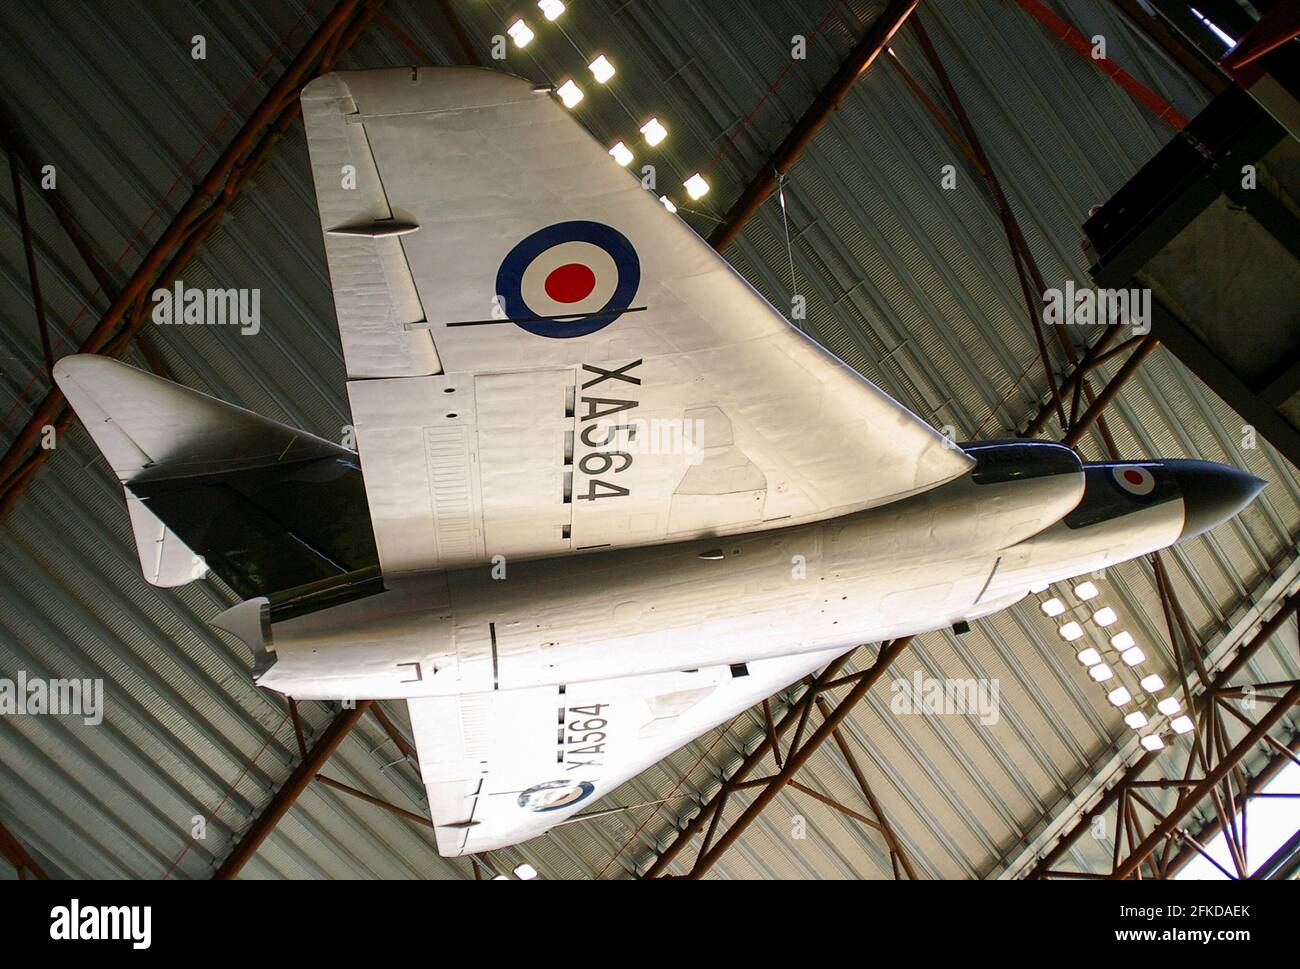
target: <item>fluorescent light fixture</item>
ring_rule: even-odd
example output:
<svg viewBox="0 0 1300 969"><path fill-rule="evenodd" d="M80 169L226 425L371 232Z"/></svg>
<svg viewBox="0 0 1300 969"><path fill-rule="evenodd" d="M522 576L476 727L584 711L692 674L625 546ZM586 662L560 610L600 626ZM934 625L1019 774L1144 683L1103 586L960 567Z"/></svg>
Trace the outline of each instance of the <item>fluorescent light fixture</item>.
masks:
<svg viewBox="0 0 1300 969"><path fill-rule="evenodd" d="M1164 683L1161 677L1157 674L1152 673L1144 677L1140 681L1141 688L1146 692L1152 694L1164 688Z"/></svg>
<svg viewBox="0 0 1300 969"><path fill-rule="evenodd" d="M1134 646L1123 651L1121 656L1125 664L1131 667L1142 663L1145 659L1145 655L1140 647Z"/></svg>
<svg viewBox="0 0 1300 969"><path fill-rule="evenodd" d="M1125 650L1134 646L1135 641L1132 635L1127 631L1121 631L1110 638L1110 644L1117 650Z"/></svg>
<svg viewBox="0 0 1300 969"><path fill-rule="evenodd" d="M522 880L532 880L538 877L538 871L531 865L527 863L522 863L512 870L516 877Z"/></svg>
<svg viewBox="0 0 1300 969"><path fill-rule="evenodd" d="M1089 668L1089 675L1097 682L1105 682L1112 678L1114 674L1110 667L1104 663L1100 663Z"/></svg>
<svg viewBox="0 0 1300 969"><path fill-rule="evenodd" d="M1051 618L1062 614L1067 610L1064 604L1058 597L1053 597L1041 603L1040 607L1043 613Z"/></svg>
<svg viewBox="0 0 1300 969"><path fill-rule="evenodd" d="M489 880L510 880L509 877L503 874L499 874L494 876Z"/></svg>
<svg viewBox="0 0 1300 969"><path fill-rule="evenodd" d="M565 11L565 4L559 0L538 0L537 5L548 21L554 21Z"/></svg>
<svg viewBox="0 0 1300 969"><path fill-rule="evenodd" d="M663 141L667 134L667 130L656 117L652 117L639 129L645 137L647 144L653 147Z"/></svg>
<svg viewBox="0 0 1300 969"><path fill-rule="evenodd" d="M1107 696L1108 701L1113 705L1118 707L1126 704L1131 701L1132 697L1131 693L1122 685L1109 692Z"/></svg>
<svg viewBox="0 0 1300 969"><path fill-rule="evenodd" d="M1175 697L1171 696L1161 699L1157 704L1157 709L1163 714L1171 716L1179 711L1182 706L1181 701Z"/></svg>
<svg viewBox="0 0 1300 969"><path fill-rule="evenodd" d="M677 208L673 202L665 195L660 197L660 201L670 213L677 213Z"/></svg>
<svg viewBox="0 0 1300 969"><path fill-rule="evenodd" d="M683 183L691 199L697 200L705 195L709 190L709 184L699 173L695 173Z"/></svg>
<svg viewBox="0 0 1300 969"><path fill-rule="evenodd" d="M522 19L518 19L507 28L507 32L512 38L517 47L522 48L526 47L534 38L535 34Z"/></svg>
<svg viewBox="0 0 1300 969"><path fill-rule="evenodd" d="M1194 727L1192 719L1184 714L1171 720L1170 725L1175 732L1179 734L1184 734L1190 732Z"/></svg>
<svg viewBox="0 0 1300 969"><path fill-rule="evenodd" d="M588 66L598 83L603 84L615 75L615 69L603 53L598 55Z"/></svg>
<svg viewBox="0 0 1300 969"><path fill-rule="evenodd" d="M1111 607L1105 606L1093 613L1093 619L1099 626L1106 627L1116 623L1118 616Z"/></svg>
<svg viewBox="0 0 1300 969"><path fill-rule="evenodd" d="M633 154L621 140L613 146L608 152L620 166L626 167L633 159Z"/></svg>
<svg viewBox="0 0 1300 969"><path fill-rule="evenodd" d="M1074 587L1075 594L1080 600L1087 601L1099 596L1099 591L1096 585L1090 581L1086 581Z"/></svg>
<svg viewBox="0 0 1300 969"><path fill-rule="evenodd" d="M1084 632L1079 623L1075 621L1071 621L1060 627L1059 632L1060 636L1068 642L1072 642L1083 636Z"/></svg>
<svg viewBox="0 0 1300 969"><path fill-rule="evenodd" d="M1163 749L1165 745L1159 735L1153 734L1142 736L1140 741L1141 745L1149 751L1157 751Z"/></svg>
<svg viewBox="0 0 1300 969"><path fill-rule="evenodd" d="M566 107L571 108L575 107L583 98L584 94L572 79L567 80L557 88L556 92Z"/></svg>
<svg viewBox="0 0 1300 969"><path fill-rule="evenodd" d="M1146 715L1140 711L1135 711L1128 714L1124 717L1124 722L1133 729L1137 730L1146 726L1148 722Z"/></svg>
<svg viewBox="0 0 1300 969"><path fill-rule="evenodd" d="M1100 654L1095 648L1088 647L1077 653L1077 658L1081 664L1090 667L1102 662Z"/></svg>

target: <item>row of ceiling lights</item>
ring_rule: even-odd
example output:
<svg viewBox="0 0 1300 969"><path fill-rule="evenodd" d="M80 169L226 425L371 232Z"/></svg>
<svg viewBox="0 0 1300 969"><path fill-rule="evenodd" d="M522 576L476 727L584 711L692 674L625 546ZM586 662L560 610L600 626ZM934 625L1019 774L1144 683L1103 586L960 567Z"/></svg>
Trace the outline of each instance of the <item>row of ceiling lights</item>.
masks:
<svg viewBox="0 0 1300 969"><path fill-rule="evenodd" d="M1118 616L1113 608L1092 602L1100 596L1100 591L1093 581L1085 581L1074 586L1073 591L1082 606L1090 611L1090 620L1109 637L1109 645L1125 668L1132 670L1134 676L1140 677L1138 684L1141 691L1153 698L1166 686L1162 677L1154 672L1143 675L1139 668L1148 658L1127 629L1111 634L1108 629L1118 623ZM1125 713L1124 722L1140 734L1140 742L1145 749L1152 751L1161 750L1165 745L1159 731L1152 726L1158 716L1170 717L1169 727L1177 734L1188 733L1194 726L1192 719L1181 712L1182 702L1172 694L1156 699L1153 715L1136 708ZM1123 683L1113 683L1117 673L1094 646L1085 646L1076 653L1077 660L1088 669L1090 677L1099 684L1108 684L1107 700L1114 706L1123 709L1134 702L1134 694ZM1074 643L1085 636L1085 628L1079 621L1068 618L1059 625L1058 633L1065 642ZM1053 596L1039 603L1043 613L1051 618L1059 618L1071 611L1059 597ZM1048 587L1042 586L1032 591L1044 592Z"/></svg>
<svg viewBox="0 0 1300 969"><path fill-rule="evenodd" d="M567 108L572 109L586 96L573 78L567 78L556 87L555 93ZM518 48L525 48L537 35L523 18L516 18L507 28L507 33ZM588 66L597 84L605 84L615 75L616 69L604 53L600 53ZM667 129L657 117L652 117L639 129L649 147L655 147L667 137ZM691 200L698 200L709 191L710 186L698 171L691 176L682 184ZM555 21L566 9L562 0L538 0L537 5L546 20ZM609 153L620 166L627 167L635 157L632 150L621 139L609 149ZM671 213L678 209L667 195L661 195L660 200Z"/></svg>

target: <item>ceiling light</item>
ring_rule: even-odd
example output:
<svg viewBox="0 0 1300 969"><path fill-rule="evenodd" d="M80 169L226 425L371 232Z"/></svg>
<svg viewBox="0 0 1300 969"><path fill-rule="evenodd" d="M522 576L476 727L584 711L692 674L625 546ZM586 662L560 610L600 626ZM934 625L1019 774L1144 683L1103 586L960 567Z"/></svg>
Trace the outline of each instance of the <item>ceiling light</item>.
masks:
<svg viewBox="0 0 1300 969"><path fill-rule="evenodd" d="M1060 627L1059 632L1060 636L1068 642L1071 642L1083 636L1084 632L1082 628L1078 622L1072 621Z"/></svg>
<svg viewBox="0 0 1300 969"><path fill-rule="evenodd" d="M1101 657L1099 652L1093 647L1088 647L1077 653L1077 658L1080 663L1088 667L1093 666L1101 662Z"/></svg>
<svg viewBox="0 0 1300 969"><path fill-rule="evenodd" d="M1184 734L1190 732L1194 727L1192 719L1184 714L1171 720L1170 725L1175 732L1179 734Z"/></svg>
<svg viewBox="0 0 1300 969"><path fill-rule="evenodd" d="M1118 650L1125 650L1135 645L1135 641L1132 635L1127 631L1121 631L1110 638L1110 642L1113 647Z"/></svg>
<svg viewBox="0 0 1300 969"><path fill-rule="evenodd" d="M565 4L559 0L538 0L538 6L548 21L554 21L565 11Z"/></svg>
<svg viewBox="0 0 1300 969"><path fill-rule="evenodd" d="M1135 711L1128 714L1124 717L1124 721L1127 725L1136 730L1145 727L1148 722L1146 715L1140 711Z"/></svg>
<svg viewBox="0 0 1300 969"><path fill-rule="evenodd" d="M522 19L518 19L507 28L507 33L511 36L515 43L520 48L524 48L531 42L535 35L534 33Z"/></svg>
<svg viewBox="0 0 1300 969"><path fill-rule="evenodd" d="M1114 610L1110 607L1106 606L1093 613L1093 619L1099 626L1106 627L1115 623L1118 617Z"/></svg>
<svg viewBox="0 0 1300 969"><path fill-rule="evenodd" d="M559 86L556 92L566 107L572 108L578 104L584 97L583 93L574 82L571 78Z"/></svg>
<svg viewBox="0 0 1300 969"><path fill-rule="evenodd" d="M695 173L683 183L691 199L697 200L705 195L709 190L709 184L699 173Z"/></svg>
<svg viewBox="0 0 1300 969"><path fill-rule="evenodd" d="M1049 583L1043 582L1045 583L1036 583L1030 586L1029 590L1031 594L1037 594L1046 591L1049 587Z"/></svg>
<svg viewBox="0 0 1300 969"><path fill-rule="evenodd" d="M1131 701L1132 697L1129 691L1122 685L1110 692L1107 696L1108 701L1113 705L1118 707L1126 704Z"/></svg>
<svg viewBox="0 0 1300 969"><path fill-rule="evenodd" d="M604 54L600 54L588 65L598 83L605 84L615 73L615 68L609 61Z"/></svg>
<svg viewBox="0 0 1300 969"><path fill-rule="evenodd" d="M1099 595L1099 591L1096 585L1090 581L1086 581L1074 587L1075 595L1081 600L1085 601L1090 600Z"/></svg>
<svg viewBox="0 0 1300 969"><path fill-rule="evenodd" d="M1059 598L1053 597L1041 603L1041 609L1046 616L1053 617L1063 614L1066 610L1064 603Z"/></svg>
<svg viewBox="0 0 1300 969"><path fill-rule="evenodd" d="M1157 751L1164 748L1165 745L1162 739L1157 734L1150 734L1142 737L1140 742L1143 747L1149 751Z"/></svg>
<svg viewBox="0 0 1300 969"><path fill-rule="evenodd" d="M1146 676L1140 680L1140 686L1146 692L1152 694L1162 689L1164 685L1162 678L1157 674L1152 673Z"/></svg>
<svg viewBox="0 0 1300 969"><path fill-rule="evenodd" d="M1171 716L1176 713L1181 709L1182 703L1175 697L1171 696L1160 700L1157 704L1157 709L1163 714Z"/></svg>
<svg viewBox="0 0 1300 969"><path fill-rule="evenodd" d="M665 195L660 197L660 201L671 214L677 212L677 208L673 202Z"/></svg>
<svg viewBox="0 0 1300 969"><path fill-rule="evenodd" d="M1097 682L1104 682L1112 678L1114 674L1110 667L1104 663L1100 663L1089 668L1089 675Z"/></svg>
<svg viewBox="0 0 1300 969"><path fill-rule="evenodd" d="M608 152L620 166L626 167L633 160L633 154L621 140L613 146Z"/></svg>
<svg viewBox="0 0 1300 969"><path fill-rule="evenodd" d="M661 124L657 118L651 118L640 129L649 145L653 147L663 141L667 134L666 128Z"/></svg>
<svg viewBox="0 0 1300 969"><path fill-rule="evenodd" d="M512 870L516 877L522 880L532 880L538 877L538 871L531 865L527 863L522 863Z"/></svg>
<svg viewBox="0 0 1300 969"><path fill-rule="evenodd" d="M1142 663L1145 659L1145 655L1139 647L1135 646L1123 651L1121 655L1125 664L1131 667Z"/></svg>

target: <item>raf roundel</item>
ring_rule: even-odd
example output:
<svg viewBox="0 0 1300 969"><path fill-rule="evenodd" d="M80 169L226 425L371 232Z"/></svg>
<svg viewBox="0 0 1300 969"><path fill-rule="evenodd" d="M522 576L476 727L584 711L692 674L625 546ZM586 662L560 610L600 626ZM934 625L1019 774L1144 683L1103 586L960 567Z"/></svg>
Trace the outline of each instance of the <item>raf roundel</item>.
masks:
<svg viewBox="0 0 1300 969"><path fill-rule="evenodd" d="M535 785L520 793L517 799L518 805L522 808L536 812L556 811L583 801L593 793L595 785L586 781L556 780Z"/></svg>
<svg viewBox="0 0 1300 969"><path fill-rule="evenodd" d="M1155 477L1149 468L1134 465L1122 465L1111 468L1112 478L1122 491L1134 497L1141 498L1146 498L1151 496L1155 490L1156 484Z"/></svg>
<svg viewBox="0 0 1300 969"><path fill-rule="evenodd" d="M623 234L608 225L591 221L567 221L542 228L517 243L502 261L496 277L496 294L508 319L521 328L538 336L563 339L589 335L609 325L630 309L639 286L641 273L637 251Z"/></svg>

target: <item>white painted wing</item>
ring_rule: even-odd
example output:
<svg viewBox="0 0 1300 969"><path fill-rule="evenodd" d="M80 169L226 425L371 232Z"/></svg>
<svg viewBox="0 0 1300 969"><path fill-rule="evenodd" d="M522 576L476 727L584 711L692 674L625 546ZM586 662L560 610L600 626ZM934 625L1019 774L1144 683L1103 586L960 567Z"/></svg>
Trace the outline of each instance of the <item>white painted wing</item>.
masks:
<svg viewBox="0 0 1300 969"><path fill-rule="evenodd" d="M695 738L828 663L839 650L749 662L744 668L718 667L686 672L630 677L551 687L407 700L440 854L447 856L465 855L526 841L573 816L612 805L596 803L619 786Z"/></svg>
<svg viewBox="0 0 1300 969"><path fill-rule="evenodd" d="M972 463L931 428L794 329L703 241L595 141L553 95L511 75L467 67L332 74L309 84L302 101L368 500L386 574L481 562L493 555L547 556L584 548L638 545L786 525L882 504L959 477ZM659 157L629 132L637 170Z"/></svg>

